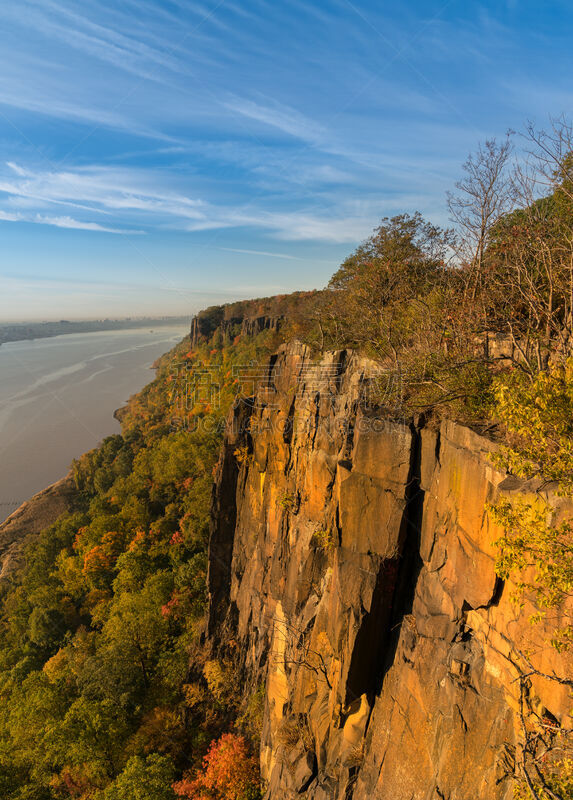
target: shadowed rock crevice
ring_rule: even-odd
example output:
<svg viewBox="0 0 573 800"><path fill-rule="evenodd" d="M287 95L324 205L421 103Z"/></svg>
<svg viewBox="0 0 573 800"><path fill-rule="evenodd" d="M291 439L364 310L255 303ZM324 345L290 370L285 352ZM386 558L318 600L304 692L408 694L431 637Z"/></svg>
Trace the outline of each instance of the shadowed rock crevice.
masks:
<svg viewBox="0 0 573 800"><path fill-rule="evenodd" d="M209 596L208 635L214 640L218 640L218 633L223 625L229 606L231 579L231 571L237 521L237 493L239 474L239 467L235 454L236 449L239 444L249 445L248 427L253 409L252 405L241 403L233 408L229 417L227 427L229 434L224 444L217 468L212 497L207 585Z"/></svg>
<svg viewBox="0 0 573 800"><path fill-rule="evenodd" d="M394 661L404 619L412 612L416 587L423 563L420 553L420 545L425 493L421 486L421 430L424 424L422 420L420 425L411 424L412 436L412 444L410 454L410 465L406 487L406 503L401 534L403 542L400 559L397 569L394 594L391 600L389 642L385 663L376 688L380 692L384 678Z"/></svg>
<svg viewBox="0 0 573 800"><path fill-rule="evenodd" d="M346 685L345 704L349 705L366 693L371 699L379 689L381 678L381 670L384 663L389 639L391 635L392 606L399 570L398 561L394 559L386 559L381 562L372 596L370 610L364 615L354 643Z"/></svg>

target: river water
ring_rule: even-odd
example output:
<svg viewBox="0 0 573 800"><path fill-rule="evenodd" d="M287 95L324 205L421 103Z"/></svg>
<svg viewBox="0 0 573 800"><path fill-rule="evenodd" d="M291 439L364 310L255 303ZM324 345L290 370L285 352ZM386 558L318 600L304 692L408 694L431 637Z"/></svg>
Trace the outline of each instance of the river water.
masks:
<svg viewBox="0 0 573 800"><path fill-rule="evenodd" d="M162 354L173 347L189 331L182 326L140 329L64 335L45 339L8 343L0 346L0 522L29 497L65 475L72 460L93 447L106 436L121 431L112 413L153 378L152 363Z"/></svg>

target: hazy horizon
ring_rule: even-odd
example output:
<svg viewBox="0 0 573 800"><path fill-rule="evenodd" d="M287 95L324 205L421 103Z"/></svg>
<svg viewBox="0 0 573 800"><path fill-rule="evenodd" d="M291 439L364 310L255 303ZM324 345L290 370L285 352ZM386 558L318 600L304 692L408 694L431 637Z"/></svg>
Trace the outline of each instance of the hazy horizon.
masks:
<svg viewBox="0 0 573 800"><path fill-rule="evenodd" d="M35 324L48 324L64 322L96 322L111 321L109 322L142 321L179 320L187 318L191 320L195 313L180 313L182 314L164 315L158 314L147 316L148 315L136 316L111 316L107 317L87 316L71 316L63 317L53 316L49 318L45 317L31 318L8 318L0 317L0 327L5 326Z"/></svg>
<svg viewBox="0 0 573 800"><path fill-rule="evenodd" d="M120 431L120 426L112 413L127 402L128 398L151 380L153 362L182 338L186 326L173 324L164 326L153 332L136 328L73 334L30 341L11 342L0 345L0 371L3 379L0 386L0 522L26 500L66 474L73 459L95 446L106 436Z"/></svg>

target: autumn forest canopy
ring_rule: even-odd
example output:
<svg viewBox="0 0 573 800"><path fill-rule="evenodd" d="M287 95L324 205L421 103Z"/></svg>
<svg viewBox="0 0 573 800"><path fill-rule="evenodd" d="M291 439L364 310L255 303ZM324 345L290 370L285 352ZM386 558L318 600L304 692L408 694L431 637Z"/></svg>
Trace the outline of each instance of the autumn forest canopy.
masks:
<svg viewBox="0 0 573 800"><path fill-rule="evenodd" d="M505 445L498 466L523 476L559 482L564 492L573 495L573 365L570 359L573 331L573 126L559 118L546 132L529 125L521 135L482 144L463 166L463 176L448 198L452 229L436 227L414 211L387 218L339 267L324 290L218 306L199 313L197 341L187 338L160 362L156 379L122 410L122 434L110 437L74 464L75 508L28 546L25 566L0 584L0 797L10 800L207 800L255 800L261 796L257 770L263 693L255 686L248 705L238 699L233 661L212 659L203 647L211 488L223 432L222 423L237 394L234 366L264 362L282 341L297 337L318 353L330 349L358 349L384 367L393 380L377 399L381 412L407 418L420 413L437 419L447 415L494 433ZM543 610L556 604L573 591L569 528L556 535L527 509L503 506L492 510L508 531L500 547L499 574L511 575L529 552L538 568L532 584ZM179 379L215 367L222 379L217 403L188 404ZM573 789L549 758L546 773L534 779L562 798L573 798ZM281 324L246 336L241 322L264 315L279 319ZM557 633L554 647L568 648L573 636L570 627Z"/></svg>

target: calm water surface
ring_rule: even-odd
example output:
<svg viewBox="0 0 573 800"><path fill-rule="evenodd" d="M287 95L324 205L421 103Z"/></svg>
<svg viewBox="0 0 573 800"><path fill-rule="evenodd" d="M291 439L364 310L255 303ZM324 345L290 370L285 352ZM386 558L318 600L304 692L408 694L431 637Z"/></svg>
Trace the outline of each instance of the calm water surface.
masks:
<svg viewBox="0 0 573 800"><path fill-rule="evenodd" d="M0 522L32 495L65 475L72 460L93 447L104 437L121 430L112 413L154 377L151 367L156 358L174 346L189 331L179 326L128 330L65 335L52 338L3 344L0 348Z"/></svg>

